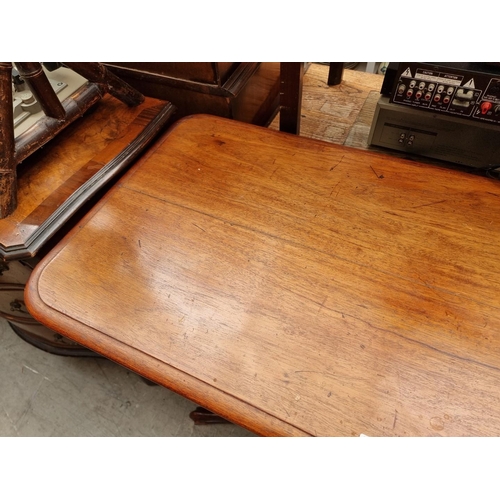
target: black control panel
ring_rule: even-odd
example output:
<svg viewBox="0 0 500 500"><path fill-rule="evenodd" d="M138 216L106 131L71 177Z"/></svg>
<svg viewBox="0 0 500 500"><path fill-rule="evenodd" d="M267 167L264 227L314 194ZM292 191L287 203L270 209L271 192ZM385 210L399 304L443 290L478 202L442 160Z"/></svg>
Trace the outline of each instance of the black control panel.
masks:
<svg viewBox="0 0 500 500"><path fill-rule="evenodd" d="M391 88L390 102L436 113L451 116L460 117L492 124L500 124L500 65L496 63L417 63L397 63L397 68L393 70L387 78L391 78L393 82L384 82L384 88Z"/></svg>

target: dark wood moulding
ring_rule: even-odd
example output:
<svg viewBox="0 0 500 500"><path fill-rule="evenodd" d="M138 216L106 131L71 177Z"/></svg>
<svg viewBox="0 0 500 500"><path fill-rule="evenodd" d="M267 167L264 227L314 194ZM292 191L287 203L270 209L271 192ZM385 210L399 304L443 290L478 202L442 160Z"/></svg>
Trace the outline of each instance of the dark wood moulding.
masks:
<svg viewBox="0 0 500 500"><path fill-rule="evenodd" d="M47 158L43 158L39 165L30 157L20 167L19 188L25 192L33 192L38 202L23 196L20 199L21 206L10 216L0 221L0 256L5 261L33 257L48 240L82 207L99 191L134 162L145 150L162 129L166 127L174 113L175 109L172 104L148 98L142 107L133 114L122 110L125 115L131 114L131 123L122 130L113 130L108 133L117 135L116 140L103 142L103 148L95 156L79 158L76 152L72 164L71 171L66 170L67 165L62 161L60 166L52 158L56 159L65 143L63 139L47 146ZM77 122L67 131L70 138L66 143L70 149L81 138L82 145L88 131L91 138L94 129ZM44 179L43 173L47 173L46 183L50 183L50 188L42 197L36 184ZM105 110L98 110L96 128L104 121ZM110 99L107 95L104 100L104 108L111 107ZM93 121L93 117L89 116L87 121ZM91 91L92 86L85 90Z"/></svg>

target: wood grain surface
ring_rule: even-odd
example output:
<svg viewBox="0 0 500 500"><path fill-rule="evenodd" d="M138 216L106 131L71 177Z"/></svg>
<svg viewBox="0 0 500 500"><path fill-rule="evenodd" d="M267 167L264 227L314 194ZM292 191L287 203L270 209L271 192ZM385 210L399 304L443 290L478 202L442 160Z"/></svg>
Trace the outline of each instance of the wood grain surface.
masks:
<svg viewBox="0 0 500 500"><path fill-rule="evenodd" d="M28 254L34 255L42 243L30 248L33 239L39 237L44 243L55 231L48 231L48 236L40 235L43 228L61 205L77 190L132 143L167 103L148 97L141 105L131 108L108 95L104 97L94 109L71 125L41 150L33 154L18 166L18 176L17 209L9 216L0 221L0 255L7 260L19 258L19 251L24 258Z"/></svg>
<svg viewBox="0 0 500 500"><path fill-rule="evenodd" d="M31 314L50 328L174 390L230 420L262 435L373 436L489 436L500 434L500 310L499 217L500 186L497 180L295 136L211 116L197 116L179 121L36 268L28 283L26 301Z"/></svg>

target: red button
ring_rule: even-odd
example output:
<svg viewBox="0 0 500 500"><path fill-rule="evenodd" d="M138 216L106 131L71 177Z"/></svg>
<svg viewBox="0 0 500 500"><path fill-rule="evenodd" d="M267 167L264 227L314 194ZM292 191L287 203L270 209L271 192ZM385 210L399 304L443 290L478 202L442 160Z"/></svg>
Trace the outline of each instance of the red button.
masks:
<svg viewBox="0 0 500 500"><path fill-rule="evenodd" d="M492 103L487 101L485 101L480 104L481 114L486 114L492 107Z"/></svg>

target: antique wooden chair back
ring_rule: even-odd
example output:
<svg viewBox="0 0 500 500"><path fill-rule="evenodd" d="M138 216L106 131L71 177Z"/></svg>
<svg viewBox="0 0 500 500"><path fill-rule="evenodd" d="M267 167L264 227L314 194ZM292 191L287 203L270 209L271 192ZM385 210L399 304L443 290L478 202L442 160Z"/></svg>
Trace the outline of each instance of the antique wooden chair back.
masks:
<svg viewBox="0 0 500 500"><path fill-rule="evenodd" d="M14 63L21 77L26 83L41 106L44 116L31 127L15 138L14 131L12 81L13 63L0 63L0 219L7 217L17 208L17 165L50 140L108 93L130 106L139 105L144 99L143 95L111 72L101 63L62 63L80 75L89 82L72 95L61 102L46 76L41 63L25 63Z"/></svg>

